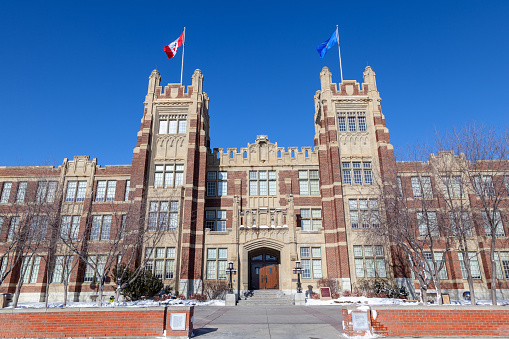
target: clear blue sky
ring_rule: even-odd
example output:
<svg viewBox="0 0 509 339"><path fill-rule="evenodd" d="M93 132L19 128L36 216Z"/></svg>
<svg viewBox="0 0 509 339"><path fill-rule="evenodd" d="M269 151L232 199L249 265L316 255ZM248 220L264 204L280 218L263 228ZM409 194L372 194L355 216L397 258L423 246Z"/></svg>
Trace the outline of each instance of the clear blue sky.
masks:
<svg viewBox="0 0 509 339"><path fill-rule="evenodd" d="M168 60L163 49L187 27L184 72L184 85L190 85L193 69L200 68L204 75L204 89L210 96L211 147L244 147L255 140L257 134L268 134L271 141L286 146L313 146L313 95L320 85L319 74L323 66L331 68L334 83L340 80L337 48L332 48L322 61L314 48L329 37L339 24L344 78L362 81L362 72L368 62L375 70L385 116L392 143L398 148L424 140L437 128L442 130L472 120L504 126L509 123L508 97L509 23L506 17L509 10L509 1L265 1L200 1L4 1L0 13L0 111L3 127L0 136L0 165L24 165L61 164L63 158L86 154L98 159L99 164L130 164L143 111L143 103L150 73L156 67L160 71L163 84L179 82L181 49L173 60Z"/></svg>

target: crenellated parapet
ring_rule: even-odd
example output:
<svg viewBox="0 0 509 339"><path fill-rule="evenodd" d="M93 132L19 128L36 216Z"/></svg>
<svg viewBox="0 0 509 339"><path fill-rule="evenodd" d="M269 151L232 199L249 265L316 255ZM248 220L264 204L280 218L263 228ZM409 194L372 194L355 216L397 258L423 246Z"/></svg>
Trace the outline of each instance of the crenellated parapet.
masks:
<svg viewBox="0 0 509 339"><path fill-rule="evenodd" d="M215 148L207 154L207 164L214 166L242 166L287 165L318 164L318 152L312 147L296 147L280 147L275 143L270 142L267 135L258 135L254 144L248 144L248 146L239 150L236 148L227 148L226 151L222 148Z"/></svg>

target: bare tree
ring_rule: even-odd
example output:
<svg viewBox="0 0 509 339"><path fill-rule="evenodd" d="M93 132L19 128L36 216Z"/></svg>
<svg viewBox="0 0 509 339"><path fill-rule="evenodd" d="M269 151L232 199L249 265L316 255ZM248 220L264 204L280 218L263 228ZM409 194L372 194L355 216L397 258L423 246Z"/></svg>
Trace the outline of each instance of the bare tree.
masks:
<svg viewBox="0 0 509 339"><path fill-rule="evenodd" d="M509 190L509 135L507 131L501 132L495 128L473 123L470 123L459 129L454 129L450 132L437 136L437 145L439 150L452 150L456 156L453 158L454 169L461 179L461 184L468 196L475 220L478 225L482 225L478 231L480 237L485 236L489 239L491 287L491 297L493 306L497 304L496 295L497 273L499 264L496 249L500 244L500 240L506 240L502 221L503 209L507 207L507 198ZM464 239L458 239L462 250L465 267L469 273L469 287L473 292L473 284L471 278L468 242ZM468 220L459 230L465 233L459 237L469 234ZM458 212L465 212L466 206L450 205L454 208ZM462 221L456 212L457 217L454 224L461 225Z"/></svg>

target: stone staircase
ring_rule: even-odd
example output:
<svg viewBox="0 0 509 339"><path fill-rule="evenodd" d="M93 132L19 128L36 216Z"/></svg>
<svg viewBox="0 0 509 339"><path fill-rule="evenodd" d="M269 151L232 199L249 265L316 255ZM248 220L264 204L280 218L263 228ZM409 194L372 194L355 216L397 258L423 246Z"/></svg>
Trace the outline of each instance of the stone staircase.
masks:
<svg viewBox="0 0 509 339"><path fill-rule="evenodd" d="M292 295L285 295L282 291L278 290L253 290L242 293L236 305L242 306L259 305L292 305L294 304Z"/></svg>

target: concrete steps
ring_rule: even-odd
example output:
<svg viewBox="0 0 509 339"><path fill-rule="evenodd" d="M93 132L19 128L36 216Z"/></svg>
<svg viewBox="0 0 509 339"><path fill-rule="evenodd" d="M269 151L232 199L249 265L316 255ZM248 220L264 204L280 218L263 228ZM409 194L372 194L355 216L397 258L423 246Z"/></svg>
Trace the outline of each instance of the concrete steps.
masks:
<svg viewBox="0 0 509 339"><path fill-rule="evenodd" d="M294 304L292 295L285 295L282 291L278 290L251 290L243 293L238 300L237 305L241 306L260 305L292 305Z"/></svg>

